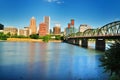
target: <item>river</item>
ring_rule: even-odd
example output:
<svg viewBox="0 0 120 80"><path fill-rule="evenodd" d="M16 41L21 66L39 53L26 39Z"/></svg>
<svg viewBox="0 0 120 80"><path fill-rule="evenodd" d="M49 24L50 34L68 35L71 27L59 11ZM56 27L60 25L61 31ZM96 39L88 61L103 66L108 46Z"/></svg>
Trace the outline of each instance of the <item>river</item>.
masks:
<svg viewBox="0 0 120 80"><path fill-rule="evenodd" d="M88 49L73 45L65 43L57 43L49 42L51 43L33 42L6 42L2 41L4 42L0 42L0 80L106 80L108 79L108 75L107 73L103 73L104 69L101 67L98 66L102 63L100 63L99 58L105 53L90 48Z"/></svg>

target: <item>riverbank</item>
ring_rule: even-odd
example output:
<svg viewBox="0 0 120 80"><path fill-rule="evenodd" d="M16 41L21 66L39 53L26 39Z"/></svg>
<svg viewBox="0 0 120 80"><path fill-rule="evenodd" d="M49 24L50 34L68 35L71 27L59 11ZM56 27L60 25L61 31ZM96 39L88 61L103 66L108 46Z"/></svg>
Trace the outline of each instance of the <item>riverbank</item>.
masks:
<svg viewBox="0 0 120 80"><path fill-rule="evenodd" d="M5 40L0 40L0 42L7 41Z"/></svg>
<svg viewBox="0 0 120 80"><path fill-rule="evenodd" d="M41 39L36 39L24 38L9 38L5 41L14 42L45 42ZM49 42L62 42L62 40L49 40Z"/></svg>

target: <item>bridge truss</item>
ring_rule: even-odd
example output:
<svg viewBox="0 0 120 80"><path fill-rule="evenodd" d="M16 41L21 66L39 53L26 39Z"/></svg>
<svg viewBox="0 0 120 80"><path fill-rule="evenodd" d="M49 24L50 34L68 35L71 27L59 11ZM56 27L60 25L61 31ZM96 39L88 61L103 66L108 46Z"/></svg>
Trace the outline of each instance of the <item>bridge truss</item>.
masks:
<svg viewBox="0 0 120 80"><path fill-rule="evenodd" d="M87 30L83 32L82 36L109 36L120 35L120 21L117 21L107 24L100 28L94 29L87 29Z"/></svg>

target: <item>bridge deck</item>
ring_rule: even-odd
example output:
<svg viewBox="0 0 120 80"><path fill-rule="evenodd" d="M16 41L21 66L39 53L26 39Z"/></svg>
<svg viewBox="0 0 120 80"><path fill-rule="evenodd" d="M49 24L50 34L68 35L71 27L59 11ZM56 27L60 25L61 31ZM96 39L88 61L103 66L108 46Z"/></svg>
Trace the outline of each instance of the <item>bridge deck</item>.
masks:
<svg viewBox="0 0 120 80"><path fill-rule="evenodd" d="M120 35L106 35L102 36L80 36L70 37L67 38L71 39L76 39L77 38L81 39L85 38L90 39L102 38L107 39L120 39Z"/></svg>

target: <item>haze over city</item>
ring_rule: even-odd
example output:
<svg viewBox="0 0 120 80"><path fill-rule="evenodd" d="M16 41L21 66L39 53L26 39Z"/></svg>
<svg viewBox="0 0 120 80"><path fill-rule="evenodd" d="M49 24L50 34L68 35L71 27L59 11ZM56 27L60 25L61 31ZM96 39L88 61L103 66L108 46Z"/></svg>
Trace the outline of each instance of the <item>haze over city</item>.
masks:
<svg viewBox="0 0 120 80"><path fill-rule="evenodd" d="M120 1L118 0L81 0L0 0L0 23L4 24L6 26L14 26L18 28L22 28L26 26L29 26L30 22L29 22L32 16L33 16L36 18L37 24L37 28L39 25L39 23L43 21L43 17L46 16L50 16L51 18L51 23L50 27L51 29L53 28L55 23L60 23L62 31L63 31L66 26L67 28L67 25L70 19L74 19L75 21L75 27L78 28L80 24L87 24L93 27L94 28L101 27L107 23L117 20L119 20L120 18L119 13L120 15L120 9L119 11L120 5L119 6Z"/></svg>

